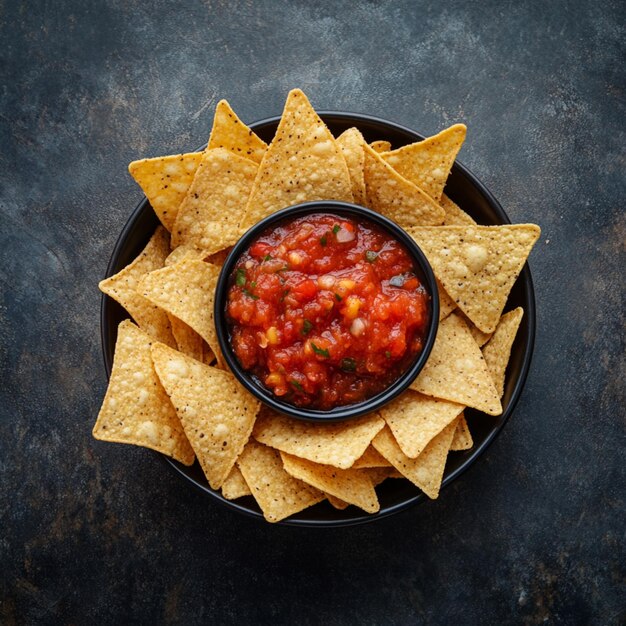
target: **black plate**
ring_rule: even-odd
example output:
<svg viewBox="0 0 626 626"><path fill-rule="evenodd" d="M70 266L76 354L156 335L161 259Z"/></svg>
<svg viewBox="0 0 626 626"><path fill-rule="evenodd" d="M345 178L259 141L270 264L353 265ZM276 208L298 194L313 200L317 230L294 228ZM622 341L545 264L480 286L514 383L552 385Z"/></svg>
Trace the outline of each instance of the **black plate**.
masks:
<svg viewBox="0 0 626 626"><path fill-rule="evenodd" d="M447 486L471 466L498 434L510 416L520 396L528 374L533 351L536 321L533 285L529 269L526 264L511 292L504 311L523 306L524 314L512 351L507 371L504 395L502 399L503 413L496 418L466 408L465 413L474 441L473 449L460 452L452 452L448 458L442 487ZM293 526L344 526L376 521L428 498L407 480L386 480L377 490L380 503L380 512L370 515L353 506L341 511L335 509L326 501L278 523ZM511 223L506 214L498 202L488 190L467 168L456 162L453 167L445 189L446 194L478 222L485 225ZM318 112L335 136L353 126L358 126L368 142L380 139L389 140L394 148L423 139L422 135L400 125L367 115L338 112ZM134 210L117 241L105 277L115 274L128 264L140 253L159 223L148 201L144 198ZM170 467L213 498L230 508L262 520L262 513L251 496L230 502L209 487L198 463L188 467L159 454ZM101 308L101 335L105 367L108 376L111 371L118 323L129 316L120 305L103 294ZM280 118L274 117L249 125L259 136L270 143Z"/></svg>

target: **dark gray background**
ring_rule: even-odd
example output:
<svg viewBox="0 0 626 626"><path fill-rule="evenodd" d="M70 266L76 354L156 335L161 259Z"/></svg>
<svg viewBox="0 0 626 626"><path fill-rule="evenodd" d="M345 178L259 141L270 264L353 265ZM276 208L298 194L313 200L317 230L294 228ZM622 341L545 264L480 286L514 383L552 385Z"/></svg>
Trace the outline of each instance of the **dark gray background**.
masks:
<svg viewBox="0 0 626 626"><path fill-rule="evenodd" d="M158 0L22 2L0 1L0 348L0 623L225 623L329 624L618 623L626 612L624 529L624 303L625 11L621 2L333 2L169 2ZM436 500L370 526L324 531L274 527L232 514L193 490L148 451L96 442L89 436L106 386L99 341L98 286L116 238L141 193L125 171L134 158L189 150L206 141L216 101L225 96L245 122L279 113L288 89L302 87L316 107L369 112L431 134L456 121L468 124L468 137L460 157L493 191L513 220L537 222L544 231L530 259L540 312L535 358L524 394L512 419L483 459Z"/></svg>

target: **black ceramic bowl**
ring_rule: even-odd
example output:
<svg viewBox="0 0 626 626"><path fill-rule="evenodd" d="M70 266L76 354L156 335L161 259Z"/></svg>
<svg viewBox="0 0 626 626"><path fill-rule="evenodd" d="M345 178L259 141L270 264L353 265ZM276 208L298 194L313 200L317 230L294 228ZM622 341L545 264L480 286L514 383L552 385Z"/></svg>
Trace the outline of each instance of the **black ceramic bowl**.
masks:
<svg viewBox="0 0 626 626"><path fill-rule="evenodd" d="M395 223L376 212L358 205L335 201L315 201L292 206L277 212L260 221L248 230L235 245L224 263L216 288L214 318L221 350L230 369L240 382L262 402L271 408L292 418L320 422L330 422L348 419L376 411L406 390L422 369L430 353L436 337L439 314L439 306L437 286L433 272L424 254L411 237ZM354 218L361 222L368 222L380 228L402 244L413 260L417 277L431 297L429 303L429 319L423 350L412 361L402 375L383 391L365 401L324 411L297 407L276 397L256 379L243 369L232 348L226 310L228 292L233 282L233 271L239 259L255 240L265 232L300 217L321 213L327 213Z"/></svg>
<svg viewBox="0 0 626 626"><path fill-rule="evenodd" d="M450 453L443 478L443 488L456 479L478 459L499 433L512 413L521 395L530 366L533 351L536 321L534 293L530 271L527 264L512 289L505 311L521 305L524 309L524 315L513 346L502 399L503 413L494 418L470 409L464 411L475 443L471 450ZM406 509L428 499L421 491L406 480L386 480L377 490L380 503L380 512L371 515L351 506L342 511L335 509L327 502L322 502L278 523L282 525L312 527L346 526L375 521ZM479 179L457 161L453 166L444 192L480 224L509 224L510 220L496 199ZM145 197L134 210L118 238L106 271L106 277L115 274L133 260L145 246L160 222ZM335 136L353 126L359 127L368 142L384 138L395 148L423 139L423 136L406 127L368 115L330 112L318 112ZM184 478L215 500L231 509L263 521L262 513L251 496L229 501L210 488L198 463L189 468L159 453L160 458ZM111 372L118 324L129 315L113 300L103 294L101 304L101 334L104 362L107 375ZM271 141L280 120L277 116L249 125L266 142Z"/></svg>

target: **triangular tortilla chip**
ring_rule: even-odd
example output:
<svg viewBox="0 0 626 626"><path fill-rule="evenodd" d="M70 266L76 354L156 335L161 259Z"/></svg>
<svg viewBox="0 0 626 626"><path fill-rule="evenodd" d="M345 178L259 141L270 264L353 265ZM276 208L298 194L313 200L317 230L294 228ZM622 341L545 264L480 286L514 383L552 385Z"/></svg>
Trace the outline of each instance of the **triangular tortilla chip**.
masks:
<svg viewBox="0 0 626 626"><path fill-rule="evenodd" d="M482 351L488 368L500 397L502 397L504 390L505 373L509 360L512 346L514 341L523 316L523 309L520 307L517 308L503 315L492 337Z"/></svg>
<svg viewBox="0 0 626 626"><path fill-rule="evenodd" d="M179 351L188 356L200 361L203 361L203 347L204 341L201 336L185 323L172 314L167 314L171 325L171 330L176 342Z"/></svg>
<svg viewBox="0 0 626 626"><path fill-rule="evenodd" d="M155 369L163 386L168 394L211 487L218 490L229 474L250 436L260 404L256 399L239 384L231 373L201 363L163 344L158 343L152 346L151 354Z"/></svg>
<svg viewBox="0 0 626 626"><path fill-rule="evenodd" d="M384 153L383 157L399 174L419 187L436 200L440 200L451 168L465 138L466 132L466 126L462 124L456 124L422 141L407 145L393 151Z"/></svg>
<svg viewBox="0 0 626 626"><path fill-rule="evenodd" d="M459 316L453 313L440 323L436 339L431 353L424 367L410 388L426 395L444 399L475 408L491 415L499 415L502 411L499 397L479 347L474 340L467 326Z"/></svg>
<svg viewBox="0 0 626 626"><path fill-rule="evenodd" d="M196 152L143 159L131 162L128 167L130 174L140 186L144 192L161 223L170 231L173 227L179 207L189 188L202 157L202 152Z"/></svg>
<svg viewBox="0 0 626 626"><path fill-rule="evenodd" d="M245 480L241 472L237 466L235 465L223 483L221 489L223 497L229 500L233 500L243 496L252 495L252 493Z"/></svg>
<svg viewBox="0 0 626 626"><path fill-rule="evenodd" d="M457 425L450 448L451 451L460 451L469 449L473 447L473 440L464 414L461 414L458 419Z"/></svg>
<svg viewBox="0 0 626 626"><path fill-rule="evenodd" d="M119 325L113 366L107 391L93 431L93 436L99 440L130 444L146 447L168 455L186 465L191 465L194 460L194 453L173 407L154 370L151 357L151 345L154 339L138 328L129 320L124 320Z"/></svg>
<svg viewBox="0 0 626 626"><path fill-rule="evenodd" d="M365 142L359 130L353 127L343 132L337 139L337 143L341 149L347 165L350 176L351 188L355 203L364 206L366 205L366 192L364 174L364 154L363 145Z"/></svg>
<svg viewBox="0 0 626 626"><path fill-rule="evenodd" d="M434 225L443 223L444 211L433 199L415 185L407 180L397 172L376 152L368 145L364 143L365 165L364 172L368 205L373 209L390 218L403 227L422 225Z"/></svg>
<svg viewBox="0 0 626 626"><path fill-rule="evenodd" d="M429 397L409 390L398 398L381 409L381 414L392 432L396 441L404 454L411 458L415 458L420 455L428 443L456 418L464 410L464 405Z"/></svg>
<svg viewBox="0 0 626 626"><path fill-rule="evenodd" d="M326 424L299 421L274 413L269 412L259 417L253 435L257 441L299 457L323 464L345 469L351 467L356 459L361 457L376 433L384 427L384 422L377 413L345 422Z"/></svg>
<svg viewBox="0 0 626 626"><path fill-rule="evenodd" d="M429 443L420 455L414 459L407 457L401 450L388 427L384 429L374 438L373 445L397 470L425 493L429 498L434 499L438 497L450 445L457 425L456 421L453 421Z"/></svg>
<svg viewBox="0 0 626 626"><path fill-rule="evenodd" d="M250 440L238 460L237 464L256 501L263 512L265 519L269 522L277 522L287 517L324 500L324 493L293 477L284 470L282 461L279 452L254 441Z"/></svg>
<svg viewBox="0 0 626 626"><path fill-rule="evenodd" d="M540 228L532 223L494 226L446 226L434 228L412 228L408 231L426 255L436 275L449 295L480 330L489 333L494 331L511 289L540 233Z"/></svg>
<svg viewBox="0 0 626 626"><path fill-rule="evenodd" d="M179 245L178 247L174 248L166 259L164 265L167 267L180 262L185 259L191 259L202 260L205 258L205 254L201 251L190 245Z"/></svg>
<svg viewBox="0 0 626 626"><path fill-rule="evenodd" d="M242 227L247 229L261 219L280 209L302 202L318 200L328 200L353 201L350 178L345 160L333 136L314 110L302 90L296 89L289 93L281 119L274 138L261 162L252 193L249 199Z"/></svg>
<svg viewBox="0 0 626 626"><path fill-rule="evenodd" d="M349 505L349 503L343 501L329 494L325 494L329 502L335 509L342 510L346 509Z"/></svg>
<svg viewBox="0 0 626 626"><path fill-rule="evenodd" d="M220 269L202 260L186 259L176 264L153 272L144 277L138 287L139 292L148 299L187 324L203 338L218 357L218 362L222 363L214 322L213 312L215 289Z"/></svg>
<svg viewBox="0 0 626 626"><path fill-rule="evenodd" d="M165 311L164 311L135 291L139 281L147 274L157 269L162 268L169 253L169 236L163 227L158 227L148 244L136 259L118 273L100 282L99 286L100 290L115 300L123 306L143 330L151 335L156 339L174 347L175 343L171 330L170 322Z"/></svg>
<svg viewBox="0 0 626 626"><path fill-rule="evenodd" d="M379 509L379 503L371 480L364 470L340 469L319 464L281 452L284 468L293 477L303 481L312 486L345 502L355 505L369 513L376 513Z"/></svg>
<svg viewBox="0 0 626 626"><path fill-rule="evenodd" d="M267 144L262 140L247 126L239 119L226 100L220 100L216 107L213 125L208 143L208 149L223 148L232 152L239 156L252 160L256 163L260 163L267 149Z"/></svg>
<svg viewBox="0 0 626 626"><path fill-rule="evenodd" d="M481 347L485 345L489 340L493 333L485 333L475 326L472 322L461 310L456 313L463 319L471 333L478 346Z"/></svg>
<svg viewBox="0 0 626 626"><path fill-rule="evenodd" d="M369 144L371 148L375 151L379 153L383 153L391 150L392 145L389 141L385 140L376 140Z"/></svg>
<svg viewBox="0 0 626 626"><path fill-rule="evenodd" d="M440 201L440 204L444 210L445 214L443 225L475 225L476 223L474 219L457 205L445 194L443 194Z"/></svg>
<svg viewBox="0 0 626 626"><path fill-rule="evenodd" d="M239 227L258 167L255 163L224 148L218 148L206 151L187 194L180 207L172 234L172 245L176 247L182 244L193 246L201 250L208 256L236 243L242 233Z"/></svg>

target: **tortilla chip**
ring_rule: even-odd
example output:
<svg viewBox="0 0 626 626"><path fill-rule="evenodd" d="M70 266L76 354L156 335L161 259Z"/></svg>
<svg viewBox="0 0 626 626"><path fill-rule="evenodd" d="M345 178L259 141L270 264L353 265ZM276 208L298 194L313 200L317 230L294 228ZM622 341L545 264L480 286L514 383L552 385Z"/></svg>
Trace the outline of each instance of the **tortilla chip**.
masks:
<svg viewBox="0 0 626 626"><path fill-rule="evenodd" d="M151 353L155 369L163 386L168 394L210 485L214 489L219 489L229 474L250 436L260 404L256 399L239 384L231 373L201 363L163 344L152 345Z"/></svg>
<svg viewBox="0 0 626 626"><path fill-rule="evenodd" d="M170 322L165 312L136 292L137 283L147 274L162 267L169 253L169 236L163 227L158 227L148 244L135 260L115 275L104 280L99 283L100 290L115 300L123 306L142 329L156 339L174 347L175 343L171 330Z"/></svg>
<svg viewBox="0 0 626 626"><path fill-rule="evenodd" d="M185 259L193 259L202 260L205 258L205 254L201 251L190 245L180 245L173 249L165 260L164 266L167 267L171 265L174 265Z"/></svg>
<svg viewBox="0 0 626 626"><path fill-rule="evenodd" d="M441 199L444 187L453 164L466 136L466 126L462 124L456 124L435 135L426 139L383 154L383 158L402 176L420 188L437 201Z"/></svg>
<svg viewBox="0 0 626 626"><path fill-rule="evenodd" d="M140 186L144 192L161 223L170 231L173 227L179 207L189 188L202 157L202 152L172 155L143 159L131 162L128 167L130 174Z"/></svg>
<svg viewBox="0 0 626 626"><path fill-rule="evenodd" d="M393 436L389 428L383 429L375 438L373 442L374 447L404 476L424 492L429 498L434 499L438 497L450 445L457 425L456 421L453 421L431 441L417 458L412 459L404 455Z"/></svg>
<svg viewBox="0 0 626 626"><path fill-rule="evenodd" d="M206 151L187 194L180 207L172 234L172 246L191 245L201 250L208 256L236 243L242 233L239 228L239 223L243 217L246 203L252 188L258 167L255 163L222 147Z"/></svg>
<svg viewBox="0 0 626 626"><path fill-rule="evenodd" d="M239 119L226 100L220 100L216 107L213 125L208 143L208 150L219 148L225 149L240 157L244 157L256 163L260 163L267 149L267 144L262 140L247 126Z"/></svg>
<svg viewBox="0 0 626 626"><path fill-rule="evenodd" d="M330 504L335 508L339 510L343 510L349 506L349 503L343 501L329 494L325 494Z"/></svg>
<svg viewBox="0 0 626 626"><path fill-rule="evenodd" d="M144 277L137 288L141 294L155 304L184 322L202 337L217 356L218 362L222 363L214 322L213 308L215 288L219 274L219 268L200 260L186 259L176 264L153 272Z"/></svg>
<svg viewBox="0 0 626 626"><path fill-rule="evenodd" d="M364 143L365 165L364 174L368 204L371 208L390 218L403 227L441 224L444 217L444 211L430 196L396 172L383 158L368 145Z"/></svg>
<svg viewBox="0 0 626 626"><path fill-rule="evenodd" d="M351 467L353 469L358 469L388 467L389 465L388 461L377 452L370 444L363 454L355 461Z"/></svg>
<svg viewBox="0 0 626 626"><path fill-rule="evenodd" d="M389 141L383 140L376 140L369 144L372 149L378 153L383 153L391 150L392 145Z"/></svg>
<svg viewBox="0 0 626 626"><path fill-rule="evenodd" d="M232 250L232 247L228 247L224 249L214 253L206 257L204 260L220 268L222 268L228 256Z"/></svg>
<svg viewBox="0 0 626 626"><path fill-rule="evenodd" d="M393 477L398 477L403 478L405 477L398 473L396 469L387 462L388 466L387 467L367 468L363 470L369 477L375 487L382 483L388 478Z"/></svg>
<svg viewBox="0 0 626 626"><path fill-rule="evenodd" d="M502 397L504 390L505 373L509 360L512 346L524 313L522 307L517 308L503 315L500 320L493 335L487 344L483 349L483 353L488 370L490 373L500 397Z"/></svg>
<svg viewBox="0 0 626 626"><path fill-rule="evenodd" d="M443 194L441 198L440 203L445 212L444 225L476 225L475 220L451 200L447 195Z"/></svg>
<svg viewBox="0 0 626 626"><path fill-rule="evenodd" d="M445 289L463 311L480 330L487 333L494 331L513 285L522 269L533 246L540 234L540 228L532 223L494 226L446 226L435 228L412 228L408 231L426 255L436 275Z"/></svg>
<svg viewBox="0 0 626 626"><path fill-rule="evenodd" d="M171 326L172 333L175 339L179 351L188 356L200 361L203 361L203 347L204 341L201 336L196 333L193 329L173 315L168 314Z"/></svg>
<svg viewBox="0 0 626 626"><path fill-rule="evenodd" d="M451 451L460 451L470 449L473 445L473 440L464 414L461 414L458 419L457 425L450 448Z"/></svg>
<svg viewBox="0 0 626 626"><path fill-rule="evenodd" d="M320 464L329 465L344 469L349 468L364 452L377 432L384 427L384 422L378 414L373 414L345 422L325 424L301 421L293 419L274 413L267 412L259 417L253 435L256 440L267 445L301 458L310 460Z"/></svg>
<svg viewBox="0 0 626 626"><path fill-rule="evenodd" d="M281 119L274 138L261 163L241 226L246 229L277 210L302 202L318 200L328 200L353 201L349 172L343 155L333 136L314 110L303 92L297 88L289 93Z"/></svg>
<svg viewBox="0 0 626 626"><path fill-rule="evenodd" d="M301 481L294 478L285 471L279 452L254 441L250 440L238 460L237 464L256 501L263 512L265 519L269 522L277 522L287 517L311 506L323 500L325 494Z"/></svg>
<svg viewBox="0 0 626 626"><path fill-rule="evenodd" d="M438 293L439 297L439 321L444 319L453 312L456 308L456 304L453 299L449 296L441 284L439 280L437 280Z"/></svg>
<svg viewBox="0 0 626 626"><path fill-rule="evenodd" d="M234 466L223 483L221 489L223 497L229 500L233 500L242 497L247 496L252 494L241 472L237 466Z"/></svg>
<svg viewBox="0 0 626 626"><path fill-rule="evenodd" d="M431 353L424 367L410 388L426 395L473 407L491 415L499 415L502 411L499 397L480 350L463 320L454 313L440 323L436 339Z"/></svg>
<svg viewBox="0 0 626 626"><path fill-rule="evenodd" d="M154 370L150 354L151 344L155 339L142 331L129 320L124 320L119 325L113 366L107 391L93 431L94 439L143 446L160 452L190 466L196 458L173 407Z"/></svg>
<svg viewBox="0 0 626 626"><path fill-rule="evenodd" d="M380 509L374 486L364 470L340 469L319 464L281 452L284 468L293 477L303 481L312 486L345 502L355 505L369 513L375 513Z"/></svg>
<svg viewBox="0 0 626 626"><path fill-rule="evenodd" d="M390 429L403 453L410 458L415 458L420 455L430 441L454 420L464 410L464 405L429 397L409 390L398 398L381 409L381 414Z"/></svg>
<svg viewBox="0 0 626 626"><path fill-rule="evenodd" d="M364 206L366 205L366 192L364 174L364 156L363 145L365 141L359 130L353 127L343 132L337 139L337 143L341 149L347 165L350 177L352 194L354 198L354 203Z"/></svg>

